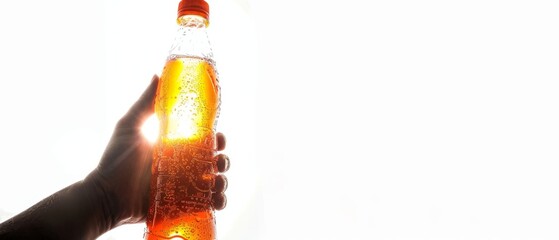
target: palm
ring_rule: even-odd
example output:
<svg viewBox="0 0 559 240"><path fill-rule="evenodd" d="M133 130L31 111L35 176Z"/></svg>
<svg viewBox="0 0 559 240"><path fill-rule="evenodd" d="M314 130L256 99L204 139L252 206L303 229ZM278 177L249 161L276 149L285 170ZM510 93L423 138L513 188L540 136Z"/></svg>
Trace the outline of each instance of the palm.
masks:
<svg viewBox="0 0 559 240"><path fill-rule="evenodd" d="M126 223L133 223L145 220L148 203L151 162L152 147L145 137L137 129L127 129L119 123L98 166L99 174L109 183L111 191L110 195L119 196L112 200L122 213L121 216L115 216Z"/></svg>

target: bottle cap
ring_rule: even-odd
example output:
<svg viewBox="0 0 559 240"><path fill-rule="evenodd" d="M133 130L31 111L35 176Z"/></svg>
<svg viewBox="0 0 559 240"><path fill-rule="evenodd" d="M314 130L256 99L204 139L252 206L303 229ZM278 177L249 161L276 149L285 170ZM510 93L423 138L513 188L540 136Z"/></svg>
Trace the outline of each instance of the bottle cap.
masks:
<svg viewBox="0 0 559 240"><path fill-rule="evenodd" d="M184 15L197 15L209 20L209 7L208 3L204 0L183 0L179 3L178 12L178 17L180 17Z"/></svg>

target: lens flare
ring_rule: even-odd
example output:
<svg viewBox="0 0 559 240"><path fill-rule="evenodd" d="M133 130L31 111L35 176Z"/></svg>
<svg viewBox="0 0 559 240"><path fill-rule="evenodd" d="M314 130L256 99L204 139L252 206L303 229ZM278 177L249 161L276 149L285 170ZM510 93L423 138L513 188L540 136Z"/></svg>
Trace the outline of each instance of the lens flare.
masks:
<svg viewBox="0 0 559 240"><path fill-rule="evenodd" d="M144 136L149 142L153 143L156 141L159 134L159 122L155 114L147 118L143 125L141 129L141 131Z"/></svg>

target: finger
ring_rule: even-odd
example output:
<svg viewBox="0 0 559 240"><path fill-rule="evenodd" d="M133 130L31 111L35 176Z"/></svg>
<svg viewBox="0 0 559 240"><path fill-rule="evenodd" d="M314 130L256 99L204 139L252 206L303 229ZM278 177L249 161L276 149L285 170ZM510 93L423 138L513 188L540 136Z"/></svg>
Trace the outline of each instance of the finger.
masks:
<svg viewBox="0 0 559 240"><path fill-rule="evenodd" d="M217 144L216 145L217 151L223 151L226 145L226 140L224 134L220 132L219 131L216 135L216 140Z"/></svg>
<svg viewBox="0 0 559 240"><path fill-rule="evenodd" d="M227 203L227 199L224 193L220 192L218 192L212 194L212 206L217 210L221 210L225 208Z"/></svg>
<svg viewBox="0 0 559 240"><path fill-rule="evenodd" d="M215 157L217 158L216 163L218 172L222 173L228 171L230 166L230 161L228 156L223 154L219 154Z"/></svg>
<svg viewBox="0 0 559 240"><path fill-rule="evenodd" d="M125 115L121 119L119 123L119 127L130 128L137 128L141 127L143 123L149 116L153 114L154 110L154 101L156 93L159 77L156 75L154 75L150 84L144 92L140 97L133 105Z"/></svg>
<svg viewBox="0 0 559 240"><path fill-rule="evenodd" d="M213 191L217 193L222 192L223 192L227 189L228 183L227 178L223 175L217 175L215 179L215 182Z"/></svg>

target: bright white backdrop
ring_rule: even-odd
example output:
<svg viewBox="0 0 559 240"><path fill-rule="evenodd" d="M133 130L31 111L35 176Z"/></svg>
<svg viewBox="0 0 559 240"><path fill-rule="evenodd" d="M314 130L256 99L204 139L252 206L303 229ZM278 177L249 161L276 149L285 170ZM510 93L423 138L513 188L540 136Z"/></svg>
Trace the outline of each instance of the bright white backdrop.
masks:
<svg viewBox="0 0 559 240"><path fill-rule="evenodd" d="M554 1L409 1L213 0L210 30L223 92L223 107L218 129L227 135L232 167L229 173L228 207L217 215L219 239L325 239L558 239L559 213L559 43L559 4ZM9 218L50 194L84 177L96 164L116 122L148 84L151 74L160 72L175 31L174 18L178 0L115 0L95 1L73 0L0 1L0 145L0 222ZM142 239L143 224L122 227L104 235L100 239Z"/></svg>

